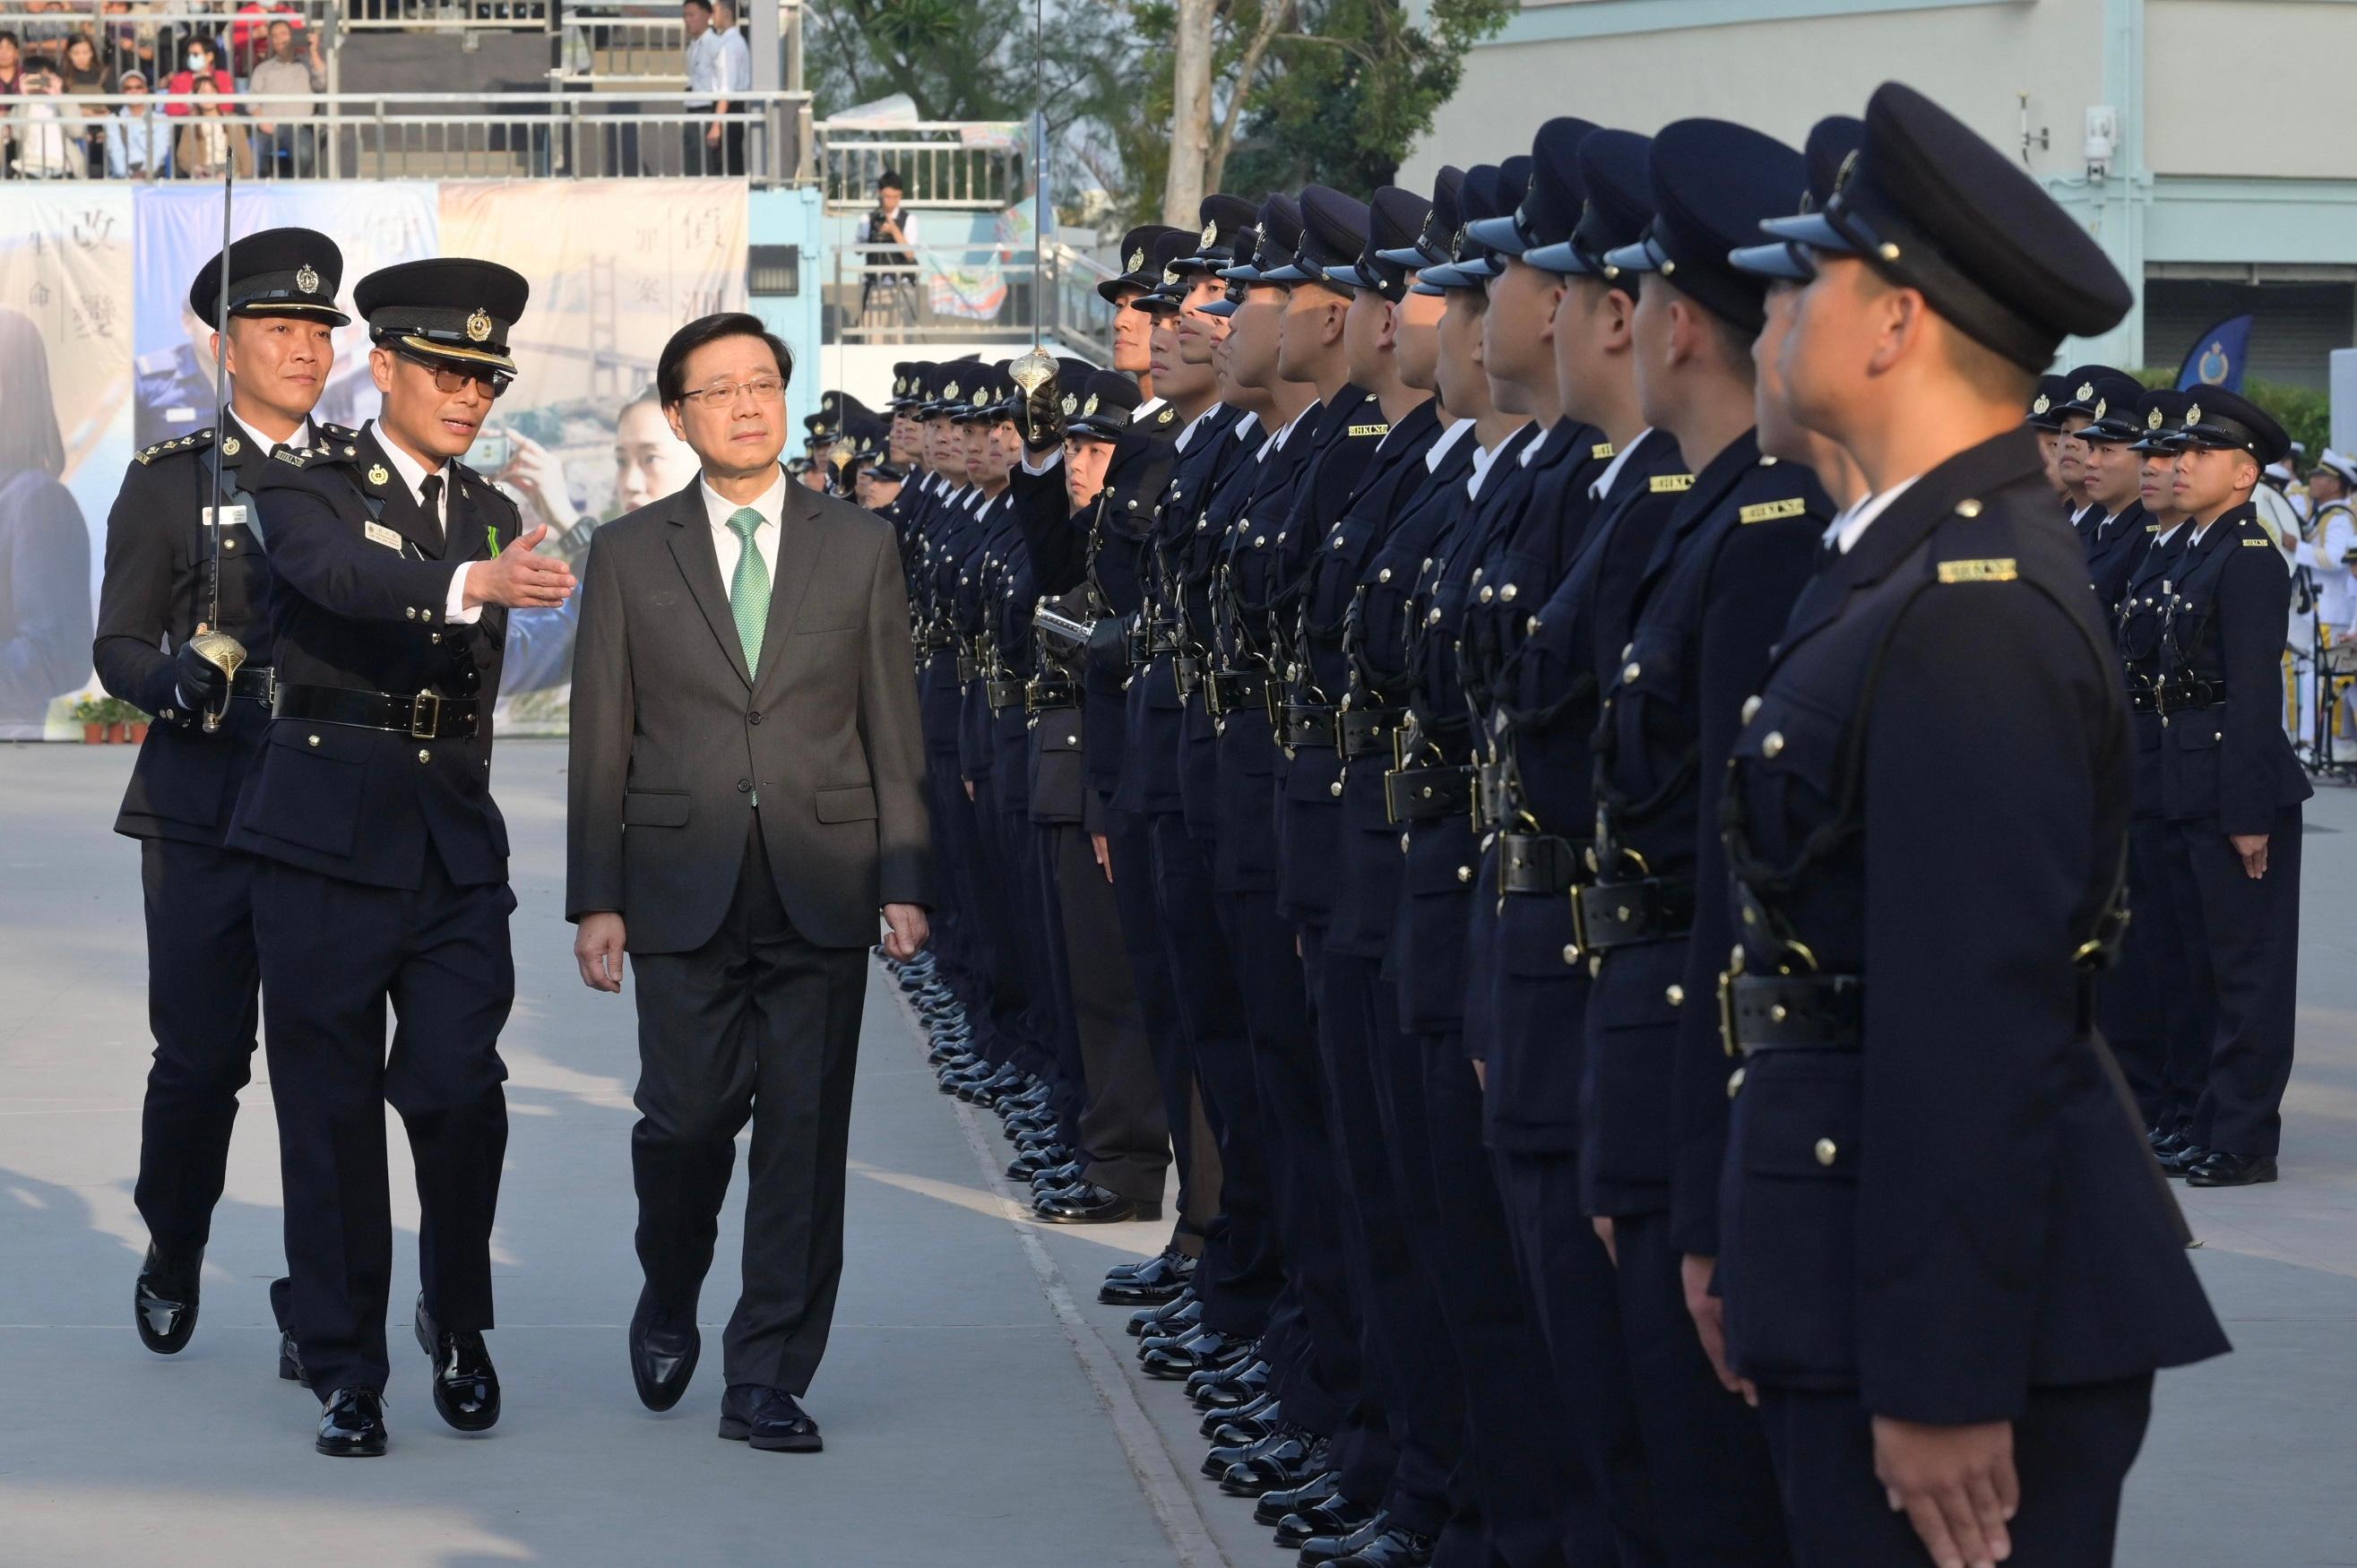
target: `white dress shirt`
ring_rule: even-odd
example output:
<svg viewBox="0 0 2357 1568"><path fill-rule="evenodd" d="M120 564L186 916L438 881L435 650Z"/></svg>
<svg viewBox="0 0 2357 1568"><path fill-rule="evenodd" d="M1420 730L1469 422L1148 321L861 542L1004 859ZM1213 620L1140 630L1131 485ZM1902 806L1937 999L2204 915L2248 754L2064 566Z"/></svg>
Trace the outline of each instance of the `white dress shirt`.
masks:
<svg viewBox="0 0 2357 1568"><path fill-rule="evenodd" d="M1541 450L1548 445L1555 431L1556 426L1549 425L1543 429L1534 440L1524 446L1518 456L1517 460L1520 466L1527 467Z"/></svg>
<svg viewBox="0 0 2357 1568"><path fill-rule="evenodd" d="M687 43L685 49L685 69L690 96L685 107L694 109L712 109L716 97L726 90L725 45L717 29L707 27L702 34Z"/></svg>
<svg viewBox="0 0 2357 1568"><path fill-rule="evenodd" d="M1591 499L1602 499L1609 494L1614 482L1631 456L1652 433L1652 427L1647 426L1629 442L1619 448L1604 472L1589 488Z"/></svg>
<svg viewBox="0 0 2357 1568"><path fill-rule="evenodd" d="M776 563L787 478L781 467L766 490L748 503L731 502L713 489L707 478L699 481L699 492L705 504L724 589L732 590L741 553L741 542L737 533L728 526L728 520L745 504L760 513L762 521L754 532L753 539L774 588Z"/></svg>
<svg viewBox="0 0 2357 1568"><path fill-rule="evenodd" d="M1917 481L1921 475L1911 477L1881 492L1866 497L1846 513L1837 519L1830 535L1841 553L1847 553L1874 521Z"/></svg>
<svg viewBox="0 0 2357 1568"><path fill-rule="evenodd" d="M232 405L227 412L246 442L257 447L267 456L282 446L298 449L307 448L317 444L315 428L307 416L284 443L274 441L256 431L236 413Z"/></svg>
<svg viewBox="0 0 2357 1568"><path fill-rule="evenodd" d="M1458 418L1447 424L1426 453L1425 461L1428 473L1436 473L1454 446L1470 435L1476 422L1469 418Z"/></svg>
<svg viewBox="0 0 2357 1568"><path fill-rule="evenodd" d="M1158 412L1166 403L1167 400L1157 396L1146 399L1134 409L1130 416L1129 423L1141 423Z"/></svg>
<svg viewBox="0 0 2357 1568"><path fill-rule="evenodd" d="M406 487L413 504L424 510L423 485L430 472L418 460L380 432L379 444ZM446 598L444 616L445 623L473 624L480 620L484 607L465 607L465 588L470 563L461 563L455 571ZM437 528L447 533L450 483L446 466L432 471L442 474L443 482L432 517Z"/></svg>

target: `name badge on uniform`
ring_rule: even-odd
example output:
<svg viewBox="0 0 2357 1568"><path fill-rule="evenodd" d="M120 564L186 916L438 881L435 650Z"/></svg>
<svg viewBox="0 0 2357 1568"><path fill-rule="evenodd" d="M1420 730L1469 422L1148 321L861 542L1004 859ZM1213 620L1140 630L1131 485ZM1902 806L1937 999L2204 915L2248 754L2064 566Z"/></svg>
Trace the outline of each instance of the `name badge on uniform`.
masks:
<svg viewBox="0 0 2357 1568"><path fill-rule="evenodd" d="M2270 541L2260 539L2245 539L2240 542L2244 547L2269 548L2272 544Z"/></svg>
<svg viewBox="0 0 2357 1568"><path fill-rule="evenodd" d="M1760 503L1741 507L1738 515L1738 523L1745 525L1801 516L1807 511L1806 499L1796 497L1781 500Z"/></svg>
<svg viewBox="0 0 2357 1568"><path fill-rule="evenodd" d="M364 535L370 542L400 552L403 547L404 542L401 535L395 531L372 521L363 522Z"/></svg>
<svg viewBox="0 0 2357 1568"><path fill-rule="evenodd" d="M202 525L208 529L217 526L226 529L246 526L249 521L247 507L241 504L219 508L208 507L202 509Z"/></svg>
<svg viewBox="0 0 2357 1568"><path fill-rule="evenodd" d="M1659 475L1650 480L1650 491L1656 494L1683 492L1691 489L1695 481L1695 476L1690 473Z"/></svg>

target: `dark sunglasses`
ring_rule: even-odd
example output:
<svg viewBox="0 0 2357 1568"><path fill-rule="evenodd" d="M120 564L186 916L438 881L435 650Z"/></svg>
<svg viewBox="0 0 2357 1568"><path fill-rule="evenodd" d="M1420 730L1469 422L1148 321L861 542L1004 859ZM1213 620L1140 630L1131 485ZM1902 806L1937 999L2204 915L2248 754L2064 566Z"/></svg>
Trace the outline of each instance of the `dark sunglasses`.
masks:
<svg viewBox="0 0 2357 1568"><path fill-rule="evenodd" d="M445 395L455 395L469 382L473 382L486 401L495 401L503 394L508 382L495 372L475 372L452 370L414 355L400 356L428 371L437 392Z"/></svg>

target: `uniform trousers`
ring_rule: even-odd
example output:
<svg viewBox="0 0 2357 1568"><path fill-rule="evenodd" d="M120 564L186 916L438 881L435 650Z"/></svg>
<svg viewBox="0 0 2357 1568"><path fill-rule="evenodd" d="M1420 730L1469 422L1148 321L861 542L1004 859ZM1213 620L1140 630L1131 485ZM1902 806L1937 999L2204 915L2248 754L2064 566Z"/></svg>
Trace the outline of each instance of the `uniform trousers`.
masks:
<svg viewBox="0 0 2357 1568"><path fill-rule="evenodd" d="M1005 1059L990 1009L993 936L989 921L977 912L975 877L979 854L974 820L963 792L954 753L929 753L927 772L931 834L939 870L936 941L942 975L962 1004L975 1053L996 1062Z"/></svg>
<svg viewBox="0 0 2357 1568"><path fill-rule="evenodd" d="M213 1210L221 1196L239 1093L249 1081L259 1022L260 964L253 929L253 886L257 862L244 852L168 839L147 839L141 843L142 879L147 936L149 1024L156 1043L143 1107L140 1165L133 1196L155 1243L169 1254L188 1257L207 1244Z"/></svg>
<svg viewBox="0 0 2357 1568"><path fill-rule="evenodd" d="M1146 816L1113 808L1092 790L1093 815L1105 838L1120 936L1173 1143L1179 1213L1174 1227L1174 1243L1199 1255L1196 1286L1208 1306L1216 1292L1215 1282L1230 1271L1224 1236L1217 1233L1223 1176L1215 1142L1178 1134L1183 1128L1191 1135L1197 1125L1195 1071L1192 1052L1157 911L1152 851Z"/></svg>
<svg viewBox="0 0 2357 1568"><path fill-rule="evenodd" d="M264 1038L279 1129L289 1277L288 1322L315 1392L383 1388L389 1373L385 1328L393 1244L384 1111L388 1101L403 1119L413 1153L421 1213L419 1251L424 1305L445 1330L487 1330L494 1326L490 1244L508 1131L498 1038L511 1006L515 982L508 924L517 903L506 882L457 886L430 848L416 889L369 886L265 859L253 873L254 928L263 977ZM388 1001L396 1018L388 1052L384 1019Z"/></svg>
<svg viewBox="0 0 2357 1568"><path fill-rule="evenodd" d="M979 919L985 910L996 928L991 951L990 1009L997 1051L992 1059L1034 1076L1051 1069L1052 1054L1048 1045L1053 1015L1039 978L1039 943L1033 934L1039 923L1028 872L1029 859L1011 839L1016 819L999 809L990 777L974 781L975 797L965 805L976 826L975 907Z"/></svg>
<svg viewBox="0 0 2357 1568"><path fill-rule="evenodd" d="M2111 1568L2122 1486L2140 1447L2150 1412L2150 1374L2115 1382L2030 1390L2026 1412L2014 1424L2014 1461L2019 1486L2019 1509L2007 1526L2012 1548L2007 1568ZM1871 1419L1853 1391L1819 1391L1762 1387L1760 1412L1774 1457L1794 1560L1803 1568L1928 1568L1932 1562L1905 1513L1892 1511L1875 1473Z"/></svg>
<svg viewBox="0 0 2357 1568"><path fill-rule="evenodd" d="M1075 989L1060 866L1063 849L1061 835L1078 832L1071 825L1033 821L1028 823L1027 875L1034 886L1044 926L1032 939L1039 945L1049 993L1060 1005L1060 1025L1054 1039L1054 1071L1046 1080L1049 1091L1047 1108L1055 1118L1054 1136L1066 1148L1081 1148L1081 1119L1085 1110L1088 1081L1081 1036L1087 1026ZM1124 968L1116 952L1110 962L1092 966L1120 972ZM1084 986L1099 982L1102 977L1091 973L1080 982Z"/></svg>
<svg viewBox="0 0 2357 1568"><path fill-rule="evenodd" d="M2175 1132L2190 1127L2204 1086L2214 1016L2207 952L2188 938L2198 927L2198 892L2188 856L2172 853L2173 825L2158 818L2138 818L2130 828L2128 905L2133 916L2117 962L2100 983L2098 1018L2148 1127Z"/></svg>
<svg viewBox="0 0 2357 1568"><path fill-rule="evenodd" d="M1076 822L1041 829L1052 846L1060 926L1081 1057L1082 1106L1071 1144L1086 1163L1085 1178L1135 1202L1161 1203L1172 1155L1167 1106L1123 945L1114 887L1098 864L1088 834Z"/></svg>
<svg viewBox="0 0 2357 1568"><path fill-rule="evenodd" d="M724 1333L726 1381L805 1392L826 1347L840 1280L848 1130L866 977L863 949L818 947L796 931L778 895L755 809L732 902L713 937L693 951L636 954L640 1069L630 1150L640 1213L635 1240L649 1290L667 1318L691 1321L716 1240L718 1215L731 1177L737 1134L751 1121L740 1295Z"/></svg>
<svg viewBox="0 0 2357 1568"><path fill-rule="evenodd" d="M1220 1246L1211 1275L1198 1268L1196 1284L1204 1305L1203 1326L1234 1337L1260 1337L1285 1279L1252 1052L1243 1003L1216 912L1211 869L1176 811L1144 815L1157 915L1192 1070L1191 1085L1218 1151Z"/></svg>
<svg viewBox="0 0 2357 1568"><path fill-rule="evenodd" d="M2176 823L2198 892L2201 929L2209 954L2216 1009L2204 1086L2190 1134L2198 1146L2248 1156L2274 1156L2280 1147L2282 1099L2293 1067L2302 812L2294 805L2279 811L2269 837L2266 875L2253 880L2214 818Z"/></svg>

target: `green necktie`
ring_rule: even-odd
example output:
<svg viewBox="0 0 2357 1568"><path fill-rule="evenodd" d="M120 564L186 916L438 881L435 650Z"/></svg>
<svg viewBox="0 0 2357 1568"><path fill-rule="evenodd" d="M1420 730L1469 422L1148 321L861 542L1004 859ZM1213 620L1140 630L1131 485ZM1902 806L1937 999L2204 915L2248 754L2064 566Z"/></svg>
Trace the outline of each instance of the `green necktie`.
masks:
<svg viewBox="0 0 2357 1568"><path fill-rule="evenodd" d="M739 508L727 519L727 527L740 539L741 548L730 587L732 611L749 673L758 674L761 647L770 601L771 586L768 567L755 543L754 534L764 520L759 511L751 508Z"/></svg>

